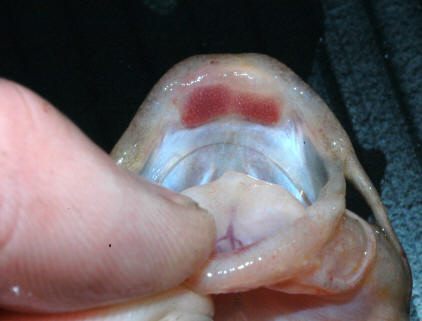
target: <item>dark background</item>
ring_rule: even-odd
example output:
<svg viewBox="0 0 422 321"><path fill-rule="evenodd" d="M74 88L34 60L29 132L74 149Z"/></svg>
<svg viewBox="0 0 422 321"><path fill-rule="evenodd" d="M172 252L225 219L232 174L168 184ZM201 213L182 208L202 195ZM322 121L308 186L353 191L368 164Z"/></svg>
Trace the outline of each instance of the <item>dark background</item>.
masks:
<svg viewBox="0 0 422 321"><path fill-rule="evenodd" d="M422 109L422 3L417 0L365 0L228 1L139 0L122 3L115 1L68 2L52 1L15 1L0 4L0 76L17 81L42 95L71 119L95 142L109 152L123 132L153 84L173 65L183 59L196 54L217 53L261 52L277 58L296 72L318 92L333 110L347 131L368 174L380 192L399 237L405 248L413 269L414 285L412 308L412 320L420 320L422 316L422 266L419 262L422 256L422 179L421 175ZM367 218L370 212L355 191L348 185L347 207Z"/></svg>

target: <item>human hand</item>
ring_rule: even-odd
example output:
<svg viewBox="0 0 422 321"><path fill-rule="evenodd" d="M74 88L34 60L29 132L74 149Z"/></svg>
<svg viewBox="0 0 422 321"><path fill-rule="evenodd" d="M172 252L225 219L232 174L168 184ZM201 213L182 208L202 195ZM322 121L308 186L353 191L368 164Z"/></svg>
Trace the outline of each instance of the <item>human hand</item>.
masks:
<svg viewBox="0 0 422 321"><path fill-rule="evenodd" d="M0 80L0 306L4 311L0 313L0 320L23 320L22 312L30 313L24 320L47 320L47 316L37 318L36 313L49 313L54 320L79 320L84 313L72 313L59 317L61 313L101 307L158 294L175 287L193 273L207 258L212 251L214 240L214 224L212 218L188 198L172 192L138 177L117 166L107 155L84 136L81 131L47 102L26 88L5 80Z"/></svg>

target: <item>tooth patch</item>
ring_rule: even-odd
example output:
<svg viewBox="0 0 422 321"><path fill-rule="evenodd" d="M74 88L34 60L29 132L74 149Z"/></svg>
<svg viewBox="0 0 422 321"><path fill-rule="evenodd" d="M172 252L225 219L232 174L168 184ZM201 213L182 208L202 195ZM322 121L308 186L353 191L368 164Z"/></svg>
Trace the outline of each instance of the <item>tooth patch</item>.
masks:
<svg viewBox="0 0 422 321"><path fill-rule="evenodd" d="M211 85L195 88L189 97L182 111L181 117L184 127L195 127L217 118L224 116L233 114L240 115L248 120L268 125L276 124L280 118L280 108L273 99L255 94L238 92L230 89L226 86L221 84Z"/></svg>

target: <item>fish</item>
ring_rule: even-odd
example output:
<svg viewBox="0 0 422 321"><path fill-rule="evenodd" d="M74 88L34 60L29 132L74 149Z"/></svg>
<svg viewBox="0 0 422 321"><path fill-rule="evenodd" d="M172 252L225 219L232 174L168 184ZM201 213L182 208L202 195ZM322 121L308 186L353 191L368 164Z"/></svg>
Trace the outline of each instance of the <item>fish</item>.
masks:
<svg viewBox="0 0 422 321"><path fill-rule="evenodd" d="M173 319L226 321L359 320L409 320L409 314L412 283L410 267L403 249L392 227L380 197L358 159L346 132L324 101L290 69L275 59L262 54L247 53L193 56L177 64L161 78L148 95L125 132L111 152L112 157L118 165L157 184L189 197L214 217L217 233L215 248L207 262L170 296L176 298L195 297L189 313L174 311ZM346 208L346 181L354 185L372 211L375 222L371 224ZM168 302L168 297L158 297L153 303Z"/></svg>

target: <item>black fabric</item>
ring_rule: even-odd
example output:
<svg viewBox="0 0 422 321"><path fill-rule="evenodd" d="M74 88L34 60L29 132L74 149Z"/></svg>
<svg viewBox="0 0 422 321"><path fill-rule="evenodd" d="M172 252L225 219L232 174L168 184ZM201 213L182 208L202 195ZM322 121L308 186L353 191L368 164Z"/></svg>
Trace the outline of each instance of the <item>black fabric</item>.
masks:
<svg viewBox="0 0 422 321"><path fill-rule="evenodd" d="M177 62L192 55L206 53L258 52L268 54L282 61L297 73L317 91L333 110L350 136L365 169L379 191L390 214L395 229L406 250L413 269L414 283L412 306L412 320L420 320L422 316L422 267L419 261L422 256L422 178L421 173L422 109L422 3L417 0L337 0L255 1L140 0L127 2L105 1L98 2L18 1L0 4L0 76L22 83L48 99L79 126L85 133L108 152L123 132L145 96L161 75ZM365 217L369 217L369 210L352 188L348 186L347 206Z"/></svg>
<svg viewBox="0 0 422 321"><path fill-rule="evenodd" d="M279 5L280 1L264 1L264 5L256 1L179 1L164 14L154 4L160 1L147 1L148 5L144 5L142 1L130 1L126 2L106 1L83 2L29 1L22 0L3 5L0 26L5 33L0 44L1 48L0 75L24 84L47 98L75 122L98 144L109 151L122 133L145 96L159 78L174 64L190 56L203 53L243 52L247 51L264 52L276 57L295 69L304 78L309 74L317 41L322 33L322 9L319 3L306 0L294 1Z"/></svg>

